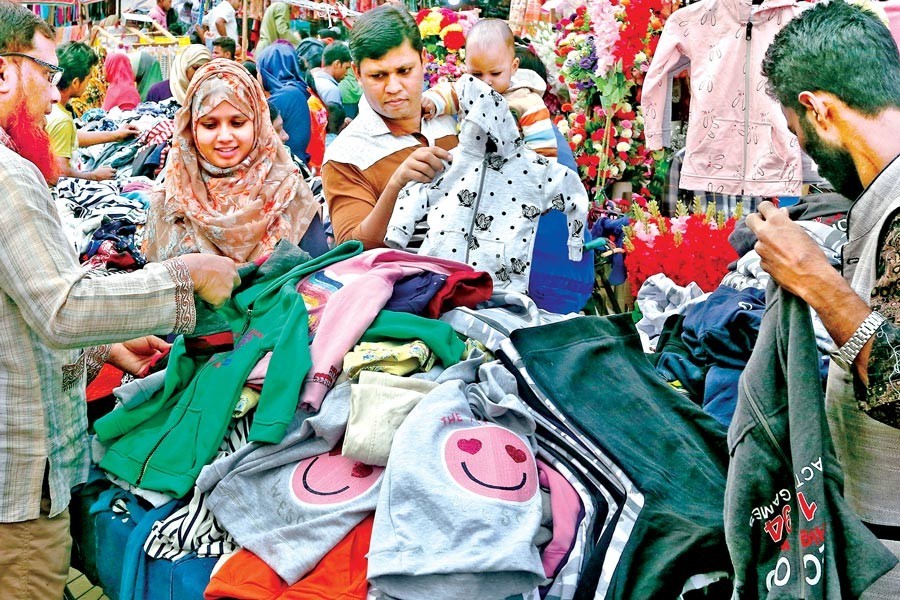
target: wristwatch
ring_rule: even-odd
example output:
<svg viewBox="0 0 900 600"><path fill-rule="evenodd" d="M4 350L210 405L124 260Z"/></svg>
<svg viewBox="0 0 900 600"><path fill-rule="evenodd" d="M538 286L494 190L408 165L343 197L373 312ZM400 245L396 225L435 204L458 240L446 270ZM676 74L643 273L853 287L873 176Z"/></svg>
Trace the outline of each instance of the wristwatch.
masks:
<svg viewBox="0 0 900 600"><path fill-rule="evenodd" d="M880 325L886 320L879 312L872 311L864 320L848 340L836 351L831 354L832 360L844 369L849 371L851 366L859 353L864 346L877 330Z"/></svg>

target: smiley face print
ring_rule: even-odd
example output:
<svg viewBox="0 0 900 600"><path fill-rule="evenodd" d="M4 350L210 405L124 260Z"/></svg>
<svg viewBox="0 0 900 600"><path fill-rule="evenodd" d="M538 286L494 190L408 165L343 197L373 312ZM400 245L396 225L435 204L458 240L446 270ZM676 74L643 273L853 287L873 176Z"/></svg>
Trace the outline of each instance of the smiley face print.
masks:
<svg viewBox="0 0 900 600"><path fill-rule="evenodd" d="M340 447L328 452L301 460L294 469L290 481L291 488L294 496L299 502L315 505L323 505L336 504L349 501L361 496L379 482L384 469L383 467L366 465L358 461L342 456Z"/></svg>
<svg viewBox="0 0 900 600"><path fill-rule="evenodd" d="M536 463L530 448L522 439L505 429L492 424L454 431L447 439L444 446L444 460L449 473L455 482L467 491L488 498L513 502L525 502L534 497L538 487Z"/></svg>

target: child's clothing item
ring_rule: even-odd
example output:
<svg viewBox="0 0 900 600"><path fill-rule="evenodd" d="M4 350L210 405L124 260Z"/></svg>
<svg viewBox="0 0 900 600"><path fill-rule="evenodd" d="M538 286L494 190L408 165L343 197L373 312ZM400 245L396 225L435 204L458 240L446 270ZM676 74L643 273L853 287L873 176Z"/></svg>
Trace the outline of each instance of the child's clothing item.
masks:
<svg viewBox="0 0 900 600"><path fill-rule="evenodd" d="M240 545L258 555L291 586L304 577L351 531L375 509L383 470L341 456L339 442L345 428L349 411L350 385L345 383L335 388L316 415L304 417L303 411L297 411L290 431L279 445L245 449L207 467L197 482L202 491L210 490L207 501L209 509Z"/></svg>
<svg viewBox="0 0 900 600"><path fill-rule="evenodd" d="M401 376L406 375L419 371L428 371L433 367L435 360L434 352L421 340L413 340L409 342L386 341L374 342L364 342L356 345L344 358L344 370L351 379L355 379L363 371L382 372Z"/></svg>
<svg viewBox="0 0 900 600"><path fill-rule="evenodd" d="M462 120L458 146L452 151L453 161L434 182L426 184L415 182L409 184L399 193L384 241L389 247L404 248L411 239L417 222L427 215L429 230L418 254L454 259L493 275L495 289L527 292L537 221L542 213L554 209L566 213L568 230L567 252L570 260L580 261L588 202L587 195L578 177L567 168L543 157L525 147L503 97L474 77L466 75L456 83Z"/></svg>
<svg viewBox="0 0 900 600"><path fill-rule="evenodd" d="M198 358L186 355L184 337L178 337L171 350L164 387L151 399L130 410L113 411L95 423L98 440L111 445L99 466L134 485L180 497L191 490L200 471L215 455L223 439L248 374L262 356L271 350L272 356L267 378L269 384L262 393L249 436L252 441L276 443L281 440L295 411L302 383L311 364L309 347L306 340L307 312L302 296L296 291L297 283L307 275L327 265L353 256L361 251L360 243L345 243L319 258L311 260L303 253L295 254L288 245L285 253L274 253L233 295L216 313L239 339L233 351Z"/></svg>
<svg viewBox="0 0 900 600"><path fill-rule="evenodd" d="M439 598L443 600L500 599L530 591L544 580L544 568L534 541L542 522L542 503L532 442L534 422L516 395L516 378L496 362L481 366L477 385L454 380L444 383L424 397L402 423L395 436L376 511L369 557L368 580L383 593L398 598Z"/></svg>
<svg viewBox="0 0 900 600"><path fill-rule="evenodd" d="M410 412L425 394L437 387L435 382L408 377L402 377L386 373L365 371L360 373L359 383L351 385L351 408L342 450L344 456L372 465L386 466L395 433Z"/></svg>
<svg viewBox="0 0 900 600"><path fill-rule="evenodd" d="M472 272L471 267L460 262L382 248L367 251L357 256L335 263L300 282L298 289L308 308L312 366L301 391L301 406L317 411L324 397L340 373L344 356L350 351L392 296L396 282L415 274L429 272L448 275L458 271ZM269 356L264 356L252 371L247 380L250 384L262 385L268 378ZM413 334L404 339L423 339L435 353L438 349L423 335ZM415 318L413 322L420 322L428 328L427 319Z"/></svg>
<svg viewBox="0 0 900 600"><path fill-rule="evenodd" d="M766 82L761 67L766 50L782 27L812 4L790 0L764 0L760 3L743 0L703 0L678 9L666 22L643 85L642 108L647 149L654 150L671 145L671 101L673 76L689 67L691 86L690 114L686 142L686 159L680 172L680 188L735 195L772 196L799 195L803 178L800 149L776 100L766 93Z"/></svg>
<svg viewBox="0 0 900 600"><path fill-rule="evenodd" d="M543 100L543 96L547 88L547 84L536 72L526 69L518 69L511 77L510 86L503 96L516 119L526 146L544 156L557 157L557 143L549 111ZM459 111L458 97L454 92L453 83L442 82L423 93L424 98L430 99L435 105L437 115L456 115Z"/></svg>

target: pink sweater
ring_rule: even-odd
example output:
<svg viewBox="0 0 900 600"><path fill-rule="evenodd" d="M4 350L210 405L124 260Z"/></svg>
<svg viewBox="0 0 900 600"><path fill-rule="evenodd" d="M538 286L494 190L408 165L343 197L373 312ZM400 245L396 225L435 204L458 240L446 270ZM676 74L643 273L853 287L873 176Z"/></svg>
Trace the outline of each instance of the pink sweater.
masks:
<svg viewBox="0 0 900 600"><path fill-rule="evenodd" d="M669 145L671 130L671 77L686 68L691 68L691 103L684 164L681 171L680 187L684 189L757 196L799 195L802 177L800 148L796 138L789 131L779 104L766 93L761 66L766 49L785 24L810 4L791 0L767 0L755 6L750 0L704 0L677 10L669 17L644 82L642 100L647 146L651 151Z"/></svg>
<svg viewBox="0 0 900 600"><path fill-rule="evenodd" d="M470 265L450 260L413 254L404 251L388 249L373 249L346 260L334 264L306 278L298 284L298 290L306 296L305 288L307 283L323 275L336 290L326 298L321 293L311 292L318 306L307 306L310 317L310 329L315 331L315 336L310 345L312 364L301 392L301 405L305 410L316 411L340 374L345 354L351 350L391 297L395 283L405 277L424 272L431 272L446 275L460 271L474 271ZM264 381L271 355L266 355L251 372L247 383L259 384Z"/></svg>

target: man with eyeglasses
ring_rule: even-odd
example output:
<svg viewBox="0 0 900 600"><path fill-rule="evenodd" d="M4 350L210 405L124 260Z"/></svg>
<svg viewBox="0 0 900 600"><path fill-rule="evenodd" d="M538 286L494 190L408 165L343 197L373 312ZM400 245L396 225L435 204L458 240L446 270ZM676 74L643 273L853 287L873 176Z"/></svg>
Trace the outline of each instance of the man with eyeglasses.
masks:
<svg viewBox="0 0 900 600"><path fill-rule="evenodd" d="M71 162L77 148L125 140L140 133L135 125L124 125L112 131L77 131L73 116L66 107L69 101L79 97L85 92L91 71L99 63L99 56L86 44L79 42L64 43L55 49L61 71L53 74L57 81L56 85L60 92L60 100L55 103L47 120L46 127L59 168L59 175L99 181L115 178L116 171L110 167L101 167L92 171L84 172L76 168Z"/></svg>
<svg viewBox="0 0 900 600"><path fill-rule="evenodd" d="M0 364L0 596L22 600L62 598L67 577L71 544L68 507L72 487L85 481L89 464L85 397L86 371L96 371L106 360L133 375L168 346L154 336L132 339L142 335L192 331L196 321L195 296L215 306L223 303L239 280L233 261L220 256L194 254L147 266L138 272L93 278L81 269L67 240L46 183L58 170L44 126L45 117L60 98L53 29L24 7L0 0L0 199Z"/></svg>

